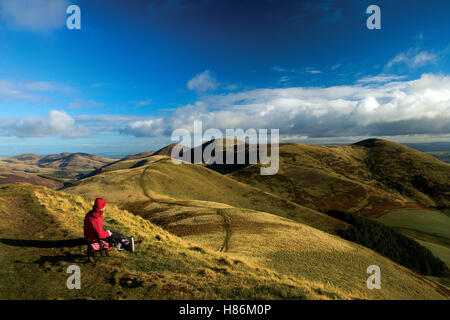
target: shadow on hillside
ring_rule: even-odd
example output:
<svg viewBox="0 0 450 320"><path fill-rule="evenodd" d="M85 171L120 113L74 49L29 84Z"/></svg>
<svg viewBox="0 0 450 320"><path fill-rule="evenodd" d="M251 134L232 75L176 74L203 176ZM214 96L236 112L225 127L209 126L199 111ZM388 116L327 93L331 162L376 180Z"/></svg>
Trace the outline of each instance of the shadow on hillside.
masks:
<svg viewBox="0 0 450 320"><path fill-rule="evenodd" d="M24 247L43 248L55 248L74 247L86 245L86 241L84 238L80 238L64 240L35 240L13 239L4 239L0 238L0 243L12 246Z"/></svg>
<svg viewBox="0 0 450 320"><path fill-rule="evenodd" d="M51 264L49 265L57 265L61 262L62 262L82 263L86 262L86 255L78 254L66 254L68 255L47 256L42 256L37 260L33 262L38 265L43 266L46 262Z"/></svg>

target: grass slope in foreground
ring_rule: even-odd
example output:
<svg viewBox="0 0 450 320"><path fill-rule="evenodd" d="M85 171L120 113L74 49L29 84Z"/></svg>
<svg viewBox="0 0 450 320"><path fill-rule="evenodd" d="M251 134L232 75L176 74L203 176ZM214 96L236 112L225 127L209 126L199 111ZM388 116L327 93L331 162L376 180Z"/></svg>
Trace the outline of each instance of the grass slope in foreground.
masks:
<svg viewBox="0 0 450 320"><path fill-rule="evenodd" d="M0 185L0 253L0 299L204 299L303 299L350 298L334 290L329 290L325 285L287 277L267 269L251 265L225 255L195 246L172 235L148 221L109 205L104 226L126 234L133 234L143 241L135 254L114 252L112 257L106 257L96 264L85 263L85 246L67 246L71 242L76 242L82 235L82 223L84 214L92 207L80 197L25 184ZM81 267L82 290L67 290L66 285L67 276L66 268L73 263ZM431 291L426 297L440 298L444 297L429 286Z"/></svg>
<svg viewBox="0 0 450 320"><path fill-rule="evenodd" d="M92 207L81 197L24 184L0 185L0 249L2 253L0 264L0 299L67 299L76 298L99 299L242 299L366 299L449 299L448 290L364 248L312 228L283 219L279 224L291 225L289 233L300 254L290 262L283 255L284 250L278 250L281 256L271 258L278 263L286 262L284 272L280 267L269 268L226 253L220 253L174 236L148 221L110 205L106 214L105 227L127 234L133 234L143 241L135 254L114 252L112 257L104 258L96 264L85 264L84 247L67 247L67 242L81 237L83 216ZM383 290L368 290L364 293L333 285L326 277L336 277L337 282L353 276L340 266L338 261L358 265L358 253L361 249L369 262L381 263L383 274ZM75 263L81 267L82 290L67 290L66 285L66 267ZM325 274L317 273L312 278L301 270L327 264L341 271L338 275L330 271ZM258 214L254 215L255 222L279 217ZM353 278L357 287L366 282L363 268L360 278ZM327 252L335 252L340 259L327 261ZM246 244L263 249L263 243ZM289 239L280 239L288 250ZM324 251L309 254L314 247ZM246 218L252 220L252 214L244 213ZM274 235L266 232L267 239ZM258 232L261 238L265 233ZM303 264L307 267L296 267Z"/></svg>
<svg viewBox="0 0 450 320"><path fill-rule="evenodd" d="M318 282L329 285L344 296L355 298L382 299L415 299L439 292L447 297L448 293L445 288L430 282L426 285L428 280L363 247L295 221L257 210L244 209L244 206L254 202L248 191L253 189L234 190L235 182L201 166L187 165L174 165L169 161L160 161L148 167L117 171L99 175L86 179L74 188L69 188L70 192L79 192L89 197L89 192L98 193L123 204L127 202L138 203L142 201L144 216L173 233L200 246L216 250L226 251L231 257L268 268L285 275L310 282ZM372 264L379 264L383 271L384 291L368 290L366 286L366 268ZM141 194L149 194L152 200L144 199ZM189 195L193 198L202 200L188 200ZM260 200L257 204L261 206L264 202ZM321 215L312 211L314 215Z"/></svg>
<svg viewBox="0 0 450 320"><path fill-rule="evenodd" d="M340 238L301 224L274 215L252 210L229 207L213 207L213 203L205 202L202 208L199 201L196 207L185 207L158 213L151 219L172 233L182 238L196 243L200 246L227 252L231 257L269 268L280 273L302 279L327 283L350 296L355 297L365 296L372 299L388 298L397 299L414 298L410 294L414 295L408 285L414 277L422 278L411 271L399 266L388 259L366 248ZM371 263L380 266L383 274L383 291L368 290L366 286L366 269Z"/></svg>

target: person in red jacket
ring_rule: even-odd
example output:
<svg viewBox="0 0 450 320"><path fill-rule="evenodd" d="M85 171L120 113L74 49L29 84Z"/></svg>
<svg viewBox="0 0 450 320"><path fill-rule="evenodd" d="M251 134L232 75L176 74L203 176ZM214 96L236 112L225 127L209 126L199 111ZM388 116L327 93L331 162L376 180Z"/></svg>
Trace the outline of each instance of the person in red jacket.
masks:
<svg viewBox="0 0 450 320"><path fill-rule="evenodd" d="M94 203L93 209L87 213L84 219L84 236L87 242L92 242L101 239L116 247L120 250L134 251L134 237L126 237L116 232L108 230L105 231L103 227L103 214L106 207L106 201L101 198L97 198Z"/></svg>
<svg viewBox="0 0 450 320"><path fill-rule="evenodd" d="M105 239L111 236L111 232L103 230L103 214L106 207L106 201L101 198L96 198L93 209L87 213L84 219L84 235L86 240L90 242L96 240L101 239Z"/></svg>

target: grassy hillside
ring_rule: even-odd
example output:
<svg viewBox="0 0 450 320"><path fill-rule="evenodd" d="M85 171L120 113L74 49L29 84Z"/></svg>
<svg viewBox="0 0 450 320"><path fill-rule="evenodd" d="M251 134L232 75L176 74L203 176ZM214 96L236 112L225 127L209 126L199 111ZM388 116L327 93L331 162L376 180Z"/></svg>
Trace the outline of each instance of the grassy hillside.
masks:
<svg viewBox="0 0 450 320"><path fill-rule="evenodd" d="M320 279L355 297L367 294L366 279L365 271L368 261L381 267L384 275L388 275L389 280L383 284L387 286L385 291L369 298L387 298L384 294L394 294L401 300L408 291L404 285L410 280L406 280L412 273L366 248L298 223L266 213L250 210L244 210L236 208L210 208L205 206L194 208L184 208L174 211L166 211L155 215L150 220L162 226L170 232L190 241L195 242L204 247L226 252L234 257L275 270L281 273L314 281ZM394 283L402 285L398 288ZM402 277L397 280L392 280L397 277ZM400 276L405 270L406 274Z"/></svg>
<svg viewBox="0 0 450 320"><path fill-rule="evenodd" d="M433 255L431 251L412 239L389 227L384 224L362 216L342 211L331 210L326 213L348 223L352 226L344 230L339 231L339 235L346 239L362 245L375 251L412 270L414 270L424 275L446 278L450 277L449 269L443 261Z"/></svg>
<svg viewBox="0 0 450 320"><path fill-rule="evenodd" d="M343 210L371 217L378 217L395 209L422 209L426 207L447 207L450 203L450 165L418 151L389 141L373 139L347 146L317 146L292 143L280 145L280 169L277 175L261 177L258 165L251 165L230 175L237 180L319 211L334 210Z"/></svg>
<svg viewBox="0 0 450 320"><path fill-rule="evenodd" d="M79 197L28 185L2 185L0 189L0 208L2 212L0 223L0 246L2 254L0 261L0 299L71 299L75 298L94 299L201 299L232 298L265 299L287 298L292 299L312 298L345 297L319 283L312 283L283 276L270 270L250 265L222 254L197 247L174 236L145 220L111 206L107 210L106 227L128 234L133 234L139 239L143 240L135 254L114 252L112 256L103 258L96 264L85 263L86 259L84 255L85 246L77 246L77 241L82 235L82 223L84 215L90 208L89 204ZM81 268L82 290L67 290L66 285L67 276L66 267L75 263ZM438 293L430 292L430 296L439 297Z"/></svg>
<svg viewBox="0 0 450 320"><path fill-rule="evenodd" d="M147 216L173 205L179 206L194 205L196 200L210 201L241 208L245 208L268 212L310 225L322 230L332 232L346 226L343 223L326 215L257 189L215 172L201 165L185 164L174 164L168 157L164 157L147 166L123 170L108 171L82 180L71 186L63 189L67 192L84 196L90 198L101 196L111 202L140 215Z"/></svg>
<svg viewBox="0 0 450 320"><path fill-rule="evenodd" d="M49 155L42 158L38 160L36 164L40 167L44 168L65 169L76 169L74 170L82 169L91 170L95 168L99 168L105 165L114 161L114 159L99 156L91 154L83 153L60 153L62 154Z"/></svg>
<svg viewBox="0 0 450 320"><path fill-rule="evenodd" d="M399 210L387 214L376 220L381 222L414 239L429 249L449 266L450 266L450 217L444 213L438 211L424 210Z"/></svg>
<svg viewBox="0 0 450 320"><path fill-rule="evenodd" d="M41 175L51 173L55 170L49 169L45 169L37 167L36 163L42 157L30 154L20 156L11 158L0 158L0 184L19 182L24 182L36 185L41 185L53 188L61 187L63 183L50 178L45 178Z"/></svg>
<svg viewBox="0 0 450 320"><path fill-rule="evenodd" d="M178 145L176 144L171 144L158 150L154 153L154 155L165 156L171 157L172 152L173 148ZM188 151L189 149L189 148L179 145L181 147L183 151Z"/></svg>
<svg viewBox="0 0 450 320"><path fill-rule="evenodd" d="M258 166L250 166L231 175L233 178L311 208L322 211L329 210L344 210L376 219L411 237L429 249L437 256L449 265L450 240L449 235L436 230L449 230L449 218L429 207L447 207L450 199L450 166L419 151L389 141L370 139L353 145L329 147L294 144L284 144L280 146L280 171L276 176L261 177Z"/></svg>
<svg viewBox="0 0 450 320"><path fill-rule="evenodd" d="M135 157L133 156L124 158L106 165L91 173L91 175L95 175L104 172L136 168L145 166L157 161L165 156L156 155L152 153L151 155L145 155L145 153L142 153L142 157Z"/></svg>
<svg viewBox="0 0 450 320"><path fill-rule="evenodd" d="M149 152L143 152L136 154L126 156L123 160L130 160L146 158L154 154L156 152L152 151L147 151Z"/></svg>
<svg viewBox="0 0 450 320"><path fill-rule="evenodd" d="M290 143L280 145L280 169L275 176L260 176L260 165L207 165L206 167L222 174L227 174L236 180L304 206L323 212L330 210L344 210L375 218L393 210L406 209L422 209L428 207L448 207L450 197L450 165L418 151L392 142L376 139L371 139L347 146L319 146ZM126 169L149 165L164 156L170 156L172 150L175 145L170 145L148 156L143 153L142 158L126 158L104 167L96 173ZM203 150L212 142L208 142L197 148ZM245 144L247 163L249 145ZM192 155L195 149L190 149Z"/></svg>
<svg viewBox="0 0 450 320"><path fill-rule="evenodd" d="M399 192L404 196L412 199L426 206L445 208L450 207L450 165L438 160L431 156L411 148L387 141L373 139L356 144L364 147L367 151L367 165L378 181Z"/></svg>
<svg viewBox="0 0 450 320"><path fill-rule="evenodd" d="M425 152L428 154L438 159L447 163L450 163L450 151L433 151L431 152Z"/></svg>
<svg viewBox="0 0 450 320"><path fill-rule="evenodd" d="M133 234L143 241L135 254L114 252L112 257L105 257L96 264L85 264L84 248L73 245L82 234L82 218L91 206L83 198L34 186L20 184L0 186L0 249L2 253L0 261L0 299L55 298L152 299L156 298L207 299L225 298L274 299L449 299L448 289L422 277L364 248L313 228L265 213L228 207L217 208L212 202L190 209L207 211L193 216L186 225L205 230L202 235L182 229L183 219L171 223L163 222L173 229L178 223L181 239L156 226L149 221L109 205L105 217L105 227L127 234ZM365 285L367 263L380 265L382 272L382 290L368 290ZM67 290L65 269L72 263L81 267L82 290ZM214 238L224 242L228 237L228 245L220 253ZM208 228L201 227L205 223L212 227Z"/></svg>
<svg viewBox="0 0 450 320"><path fill-rule="evenodd" d="M418 151L387 141L373 139L347 146L310 146L291 143L280 145L280 170L276 176L261 176L258 165L245 165L228 169L221 166L174 164L169 158L173 145L166 147L149 156L126 158L104 167L94 175L76 182L63 190L92 200L96 197L105 197L107 201L147 219L172 233L203 247L229 254L236 258L286 275L314 281L324 279L334 287L338 286L348 296L362 295L365 291L364 275L354 270L352 266L360 268L375 256L392 262L356 244L351 244L355 256L342 252L341 244L349 243L332 235L349 229L349 224L321 213L330 209L345 210L372 218L379 218L394 211L426 211L433 207L446 207L449 187L447 177L450 166ZM415 232L414 239L445 261L449 246L444 237L427 231L424 225L434 228L443 223L421 214L421 220L406 218L410 225L390 225L408 236ZM300 226L311 229L298 234ZM327 268L333 271L333 277L326 274ZM314 235L314 239L305 237L306 233ZM310 243L314 243L319 249L315 251ZM351 283L356 277L358 285Z"/></svg>
<svg viewBox="0 0 450 320"><path fill-rule="evenodd" d="M85 175L116 160L107 158L89 154L81 153L64 153L46 156L40 156L33 154L26 154L8 158L0 158L0 183L26 182L37 185L42 185L54 188L61 187L64 182L75 180Z"/></svg>
<svg viewBox="0 0 450 320"><path fill-rule="evenodd" d="M450 163L450 142L431 142L429 143L408 143L407 145L410 147L426 153L440 160L445 162Z"/></svg>
<svg viewBox="0 0 450 320"><path fill-rule="evenodd" d="M43 156L38 155L30 153L26 154L23 154L8 158L11 160L17 160L22 162L26 164L31 164L35 165L39 160L43 158Z"/></svg>

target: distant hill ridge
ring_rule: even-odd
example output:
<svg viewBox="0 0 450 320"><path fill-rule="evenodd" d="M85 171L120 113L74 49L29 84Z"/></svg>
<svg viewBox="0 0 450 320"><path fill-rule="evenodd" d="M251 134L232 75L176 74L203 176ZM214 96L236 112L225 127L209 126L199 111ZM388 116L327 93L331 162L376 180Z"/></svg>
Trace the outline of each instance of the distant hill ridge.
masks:
<svg viewBox="0 0 450 320"><path fill-rule="evenodd" d="M0 183L27 182L37 185L42 185L54 188L62 186L66 182L79 178L116 160L87 153L63 153L44 156L29 153L7 158L0 158Z"/></svg>
<svg viewBox="0 0 450 320"><path fill-rule="evenodd" d="M99 168L105 165L114 161L114 159L112 159L95 155L86 153L60 153L62 154L49 155L42 158L37 161L37 165L40 167L45 167L65 169L72 167L75 168Z"/></svg>

